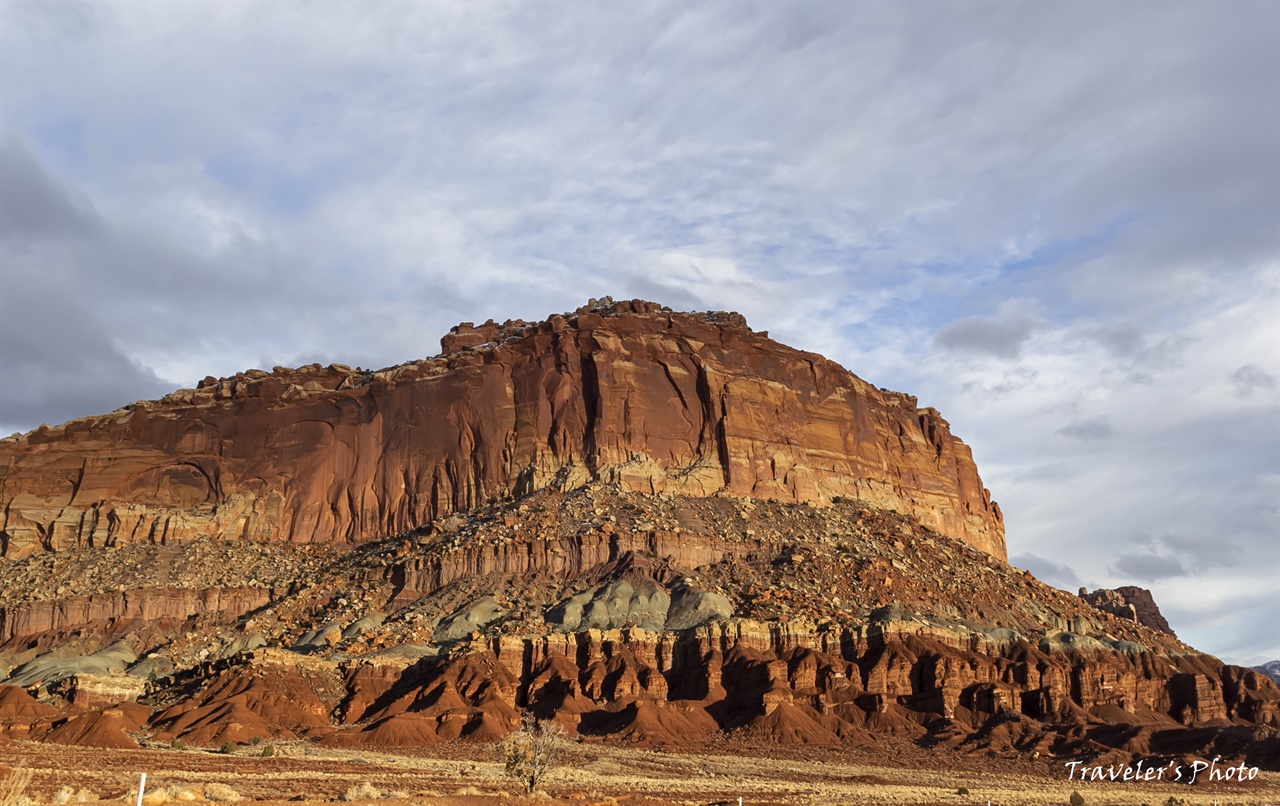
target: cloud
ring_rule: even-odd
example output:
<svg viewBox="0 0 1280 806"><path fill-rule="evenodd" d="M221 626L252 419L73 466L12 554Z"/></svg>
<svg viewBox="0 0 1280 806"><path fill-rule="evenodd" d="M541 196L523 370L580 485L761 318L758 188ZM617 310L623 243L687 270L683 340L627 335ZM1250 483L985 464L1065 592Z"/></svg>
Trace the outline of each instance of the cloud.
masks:
<svg viewBox="0 0 1280 806"><path fill-rule="evenodd" d="M24 430L39 423L56 424L75 417L104 412L135 400L160 396L172 388L127 353L111 336L91 300L82 295L81 284L67 275L69 254L91 247L101 232L101 223L87 198L53 179L15 136L0 138L0 260L4 265L4 293L0 295L0 363L7 379L0 386L0 429Z"/></svg>
<svg viewBox="0 0 1280 806"><path fill-rule="evenodd" d="M350 311L332 279L313 285L303 266L284 259L216 198L187 187L178 208L186 211L170 228L131 220L125 212L100 206L87 193L50 174L21 140L11 135L0 141L0 177L5 189L0 210L0 260L4 293L0 297L0 360L7 380L0 388L0 429L25 430L35 426L108 411L137 399L153 399L208 374L228 374L253 364L264 354L280 356L279 338L322 329L322 320L302 312L326 310L327 322ZM184 239L183 225L192 226Z"/></svg>
<svg viewBox="0 0 1280 806"><path fill-rule="evenodd" d="M87 198L55 181L44 169L20 140L11 133L0 137L0 186L5 189L0 195L0 239L17 246L39 240L64 238L81 239L96 227L97 215Z"/></svg>
<svg viewBox="0 0 1280 806"><path fill-rule="evenodd" d="M1276 376L1268 372L1254 362L1239 367L1230 373L1229 379L1238 394L1244 397L1251 396L1254 392L1267 390L1276 388L1277 384Z"/></svg>
<svg viewBox="0 0 1280 806"><path fill-rule="evenodd" d="M1058 429L1055 433L1072 439L1083 440L1098 440L1110 438L1114 434L1109 419L1105 415L1093 418L1073 420L1065 426Z"/></svg>
<svg viewBox="0 0 1280 806"><path fill-rule="evenodd" d="M1211 536L1166 533L1158 536L1137 533L1132 539L1133 544L1145 548L1153 554L1169 557L1177 557L1196 573L1203 573L1212 569L1237 567L1248 558L1238 545L1220 534Z"/></svg>
<svg viewBox="0 0 1280 806"><path fill-rule="evenodd" d="M1021 353L1023 346L1031 337L1041 324L1036 319L1024 314L1009 312L996 317L986 318L968 317L957 320L940 329L934 339L934 346L947 351L991 356L1006 359L1016 359Z"/></svg>
<svg viewBox="0 0 1280 806"><path fill-rule="evenodd" d="M1280 622L1270 591L1280 570L1279 372L1280 102L1269 79L1280 72L1272 7L1238 3L1228 15L1207 4L946 4L920 8L867 4L579 5L553 16L530 4L253 4L9 3L0 17L0 75L24 77L3 91L0 212L0 426L17 429L110 408L210 374L314 359L380 367L436 353L439 336L457 321L539 317L602 295L653 297L674 307L736 309L782 342L824 353L878 386L902 389L939 408L972 451L1007 520L1009 547L1110 586L1162 570L1126 557L1170 556L1187 574L1152 583L1160 596L1220 606L1223 591L1246 597L1229 628L1202 617L1180 634L1211 652L1221 635L1244 647L1247 623Z"/></svg>
<svg viewBox="0 0 1280 806"><path fill-rule="evenodd" d="M1122 358L1131 358L1137 355L1142 349L1145 341L1143 335L1137 328L1130 324L1105 324L1107 325L1086 327L1083 331L1083 335L1096 341L1107 349L1112 355Z"/></svg>
<svg viewBox="0 0 1280 806"><path fill-rule="evenodd" d="M1186 576L1187 572L1175 558L1150 554L1124 554L1117 558L1111 568L1113 574L1142 582L1150 582L1176 577Z"/></svg>
<svg viewBox="0 0 1280 806"><path fill-rule="evenodd" d="M1010 558L1010 564L1031 571L1036 578L1050 585L1066 590L1075 591L1081 586L1081 580L1074 570L1068 565L1041 557L1030 552L1026 552Z"/></svg>

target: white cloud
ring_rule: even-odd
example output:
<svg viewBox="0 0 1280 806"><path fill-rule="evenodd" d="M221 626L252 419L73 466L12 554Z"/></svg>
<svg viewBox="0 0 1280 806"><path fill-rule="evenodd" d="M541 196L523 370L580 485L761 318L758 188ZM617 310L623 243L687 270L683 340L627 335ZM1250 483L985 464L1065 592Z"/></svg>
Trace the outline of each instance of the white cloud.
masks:
<svg viewBox="0 0 1280 806"><path fill-rule="evenodd" d="M604 294L650 296L677 307L735 308L782 341L829 355L873 383L903 389L940 408L967 442L1008 517L1010 550L1067 568L1089 583L1121 584L1144 534L1227 541L1251 559L1226 568L1178 555L1184 574L1156 584L1158 597L1183 597L1193 584L1210 609L1232 589L1255 592L1278 574L1276 503L1280 276L1280 105L1269 77L1280 73L1280 18L1268 4L929 4L579 4L553 15L537 4L9 3L0 16L0 123L40 191L3 222L3 300L25 300L5 317L5 389L0 420L13 429L112 406L181 383L258 364L330 359L376 367L435 353L438 336L458 320L541 316ZM1220 635L1243 635L1184 608L1191 641L1213 651ZM1280 619L1274 599L1245 596L1233 623ZM75 322L35 345L28 335L40 322L71 316ZM1254 639L1252 649L1280 652L1275 636Z"/></svg>

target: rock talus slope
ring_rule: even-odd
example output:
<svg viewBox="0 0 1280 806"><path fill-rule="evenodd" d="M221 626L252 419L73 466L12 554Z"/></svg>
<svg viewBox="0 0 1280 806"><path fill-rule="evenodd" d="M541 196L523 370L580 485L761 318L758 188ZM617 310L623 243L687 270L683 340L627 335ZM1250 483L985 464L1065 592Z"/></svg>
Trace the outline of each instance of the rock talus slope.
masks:
<svg viewBox="0 0 1280 806"><path fill-rule="evenodd" d="M460 325L442 339L443 355L376 372L355 371L340 365L250 371L118 411L0 441L0 553L11 558L37 551L144 541L166 544L200 538L353 543L400 532L493 499L555 485L571 488L591 479L615 482L629 490L819 502L845 495L905 514L1004 559L1002 514L982 485L968 448L933 408L919 408L910 396L876 389L824 357L791 349L749 329L737 314L681 314L635 300L598 307L536 323Z"/></svg>

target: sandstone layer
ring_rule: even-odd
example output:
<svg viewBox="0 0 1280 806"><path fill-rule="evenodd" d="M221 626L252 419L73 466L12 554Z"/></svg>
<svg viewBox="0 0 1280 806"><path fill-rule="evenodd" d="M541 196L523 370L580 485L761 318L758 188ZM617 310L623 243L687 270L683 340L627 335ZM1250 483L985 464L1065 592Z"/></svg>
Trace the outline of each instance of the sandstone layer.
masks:
<svg viewBox="0 0 1280 806"><path fill-rule="evenodd" d="M788 348L750 329L737 314L680 314L649 302L634 301L587 308L539 323L461 324L442 339L443 354L372 373L337 365L249 371L114 412L0 441L0 554L13 559L34 552L146 542L170 545L209 535L224 540L266 540L307 543L361 542L414 528L494 499L602 479L634 491L733 496L820 503L846 496L917 517L927 525L1003 559L1006 555L1000 510L983 487L969 451L934 408L919 408L911 396L877 389L821 356Z"/></svg>

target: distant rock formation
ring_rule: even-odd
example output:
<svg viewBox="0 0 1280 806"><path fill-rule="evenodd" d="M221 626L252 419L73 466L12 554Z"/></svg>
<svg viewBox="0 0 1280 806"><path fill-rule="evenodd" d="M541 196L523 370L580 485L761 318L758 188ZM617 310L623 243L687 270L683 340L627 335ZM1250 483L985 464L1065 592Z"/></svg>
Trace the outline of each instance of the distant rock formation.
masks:
<svg viewBox="0 0 1280 806"><path fill-rule="evenodd" d="M553 486L566 490L596 478L634 491L736 496L819 503L845 496L904 513L1002 559L1006 557L1002 514L982 485L968 448L933 408L919 408L911 396L876 389L828 359L789 348L751 330L737 313L678 314L650 301L606 302L539 323L460 324L442 339L442 355L374 372L337 365L251 370L114 412L0 441L0 556L138 542L173 544L208 535L229 541L360 542L411 529L492 500Z"/></svg>
<svg viewBox="0 0 1280 806"><path fill-rule="evenodd" d="M1115 589L1099 589L1091 593L1085 588L1080 589L1079 596L1094 607L1122 618L1128 619L1176 637L1176 635L1162 615L1149 590L1134 586L1122 586Z"/></svg>
<svg viewBox="0 0 1280 806"><path fill-rule="evenodd" d="M1251 667L1252 670L1265 675L1280 686L1280 660L1273 660L1258 666Z"/></svg>

